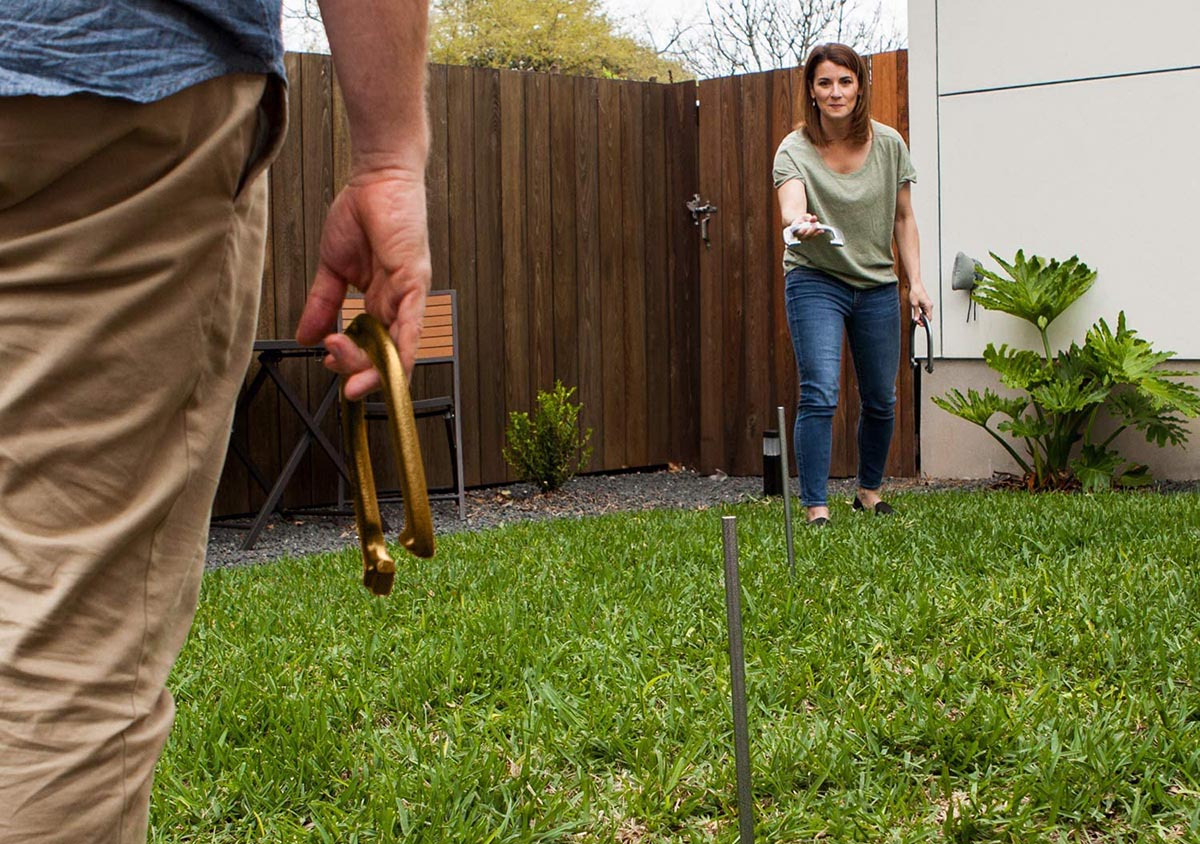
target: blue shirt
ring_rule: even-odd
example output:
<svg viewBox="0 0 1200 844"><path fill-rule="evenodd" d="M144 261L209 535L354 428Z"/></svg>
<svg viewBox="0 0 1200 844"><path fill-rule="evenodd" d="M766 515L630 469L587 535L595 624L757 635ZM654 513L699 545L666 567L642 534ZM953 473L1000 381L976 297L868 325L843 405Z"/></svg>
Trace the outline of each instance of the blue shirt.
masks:
<svg viewBox="0 0 1200 844"><path fill-rule="evenodd" d="M280 0L0 0L0 96L32 95L59 96L85 92L141 102L156 101L205 80L231 73L274 74L284 79Z"/></svg>

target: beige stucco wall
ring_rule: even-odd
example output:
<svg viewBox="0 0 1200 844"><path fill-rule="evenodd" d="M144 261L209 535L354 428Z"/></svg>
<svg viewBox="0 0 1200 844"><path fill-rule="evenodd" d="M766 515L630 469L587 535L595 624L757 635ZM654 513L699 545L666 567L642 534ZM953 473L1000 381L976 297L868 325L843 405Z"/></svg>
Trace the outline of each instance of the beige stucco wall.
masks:
<svg viewBox="0 0 1200 844"><path fill-rule="evenodd" d="M998 472L1019 473L1019 468L1005 450L981 428L951 415L932 404L929 398L955 388L961 390L990 388L1001 393L1010 392L999 386L994 373L980 361L962 360L937 360L934 374L922 373L921 438L921 473L930 478L987 478ZM1160 448L1147 442L1138 431L1126 431L1115 441L1118 448L1128 459L1147 464L1156 478L1162 480L1200 480L1200 420L1190 420L1189 446ZM1173 368L1195 371L1200 370L1200 361L1172 361ZM1188 382L1200 388L1200 377L1191 377ZM1024 454L1023 448L1017 445L1018 453Z"/></svg>
<svg viewBox="0 0 1200 844"><path fill-rule="evenodd" d="M1200 312L1200 264L1193 260L1200 168L1186 166L1185 139L1200 133L1200 1L1194 0L1146 0L1132 18L1105 0L1011 0L983 3L973 0L909 0L909 108L911 148L919 179L912 193L922 240L921 275L938 308L934 324L936 372L922 378L921 469L930 477L972 478L1019 470L1007 452L982 430L933 406L928 396L954 389L996 387L996 379L980 358L987 343L1037 349L1041 343L1033 328L1011 316L980 310L976 319L967 319L968 294L951 288L951 269L959 250L997 271L989 250L1010 260L1017 249L1059 260L1076 255L1098 273L1095 286L1051 326L1049 341L1055 349L1080 341L1099 317L1113 326L1122 310L1133 328L1159 350L1171 349L1183 358L1172 368L1200 370L1200 332L1195 331L1195 314ZM1148 465L1159 479L1200 479L1200 422L1189 422L1191 448L1156 448L1135 431L1126 431L1116 442L1125 456Z"/></svg>

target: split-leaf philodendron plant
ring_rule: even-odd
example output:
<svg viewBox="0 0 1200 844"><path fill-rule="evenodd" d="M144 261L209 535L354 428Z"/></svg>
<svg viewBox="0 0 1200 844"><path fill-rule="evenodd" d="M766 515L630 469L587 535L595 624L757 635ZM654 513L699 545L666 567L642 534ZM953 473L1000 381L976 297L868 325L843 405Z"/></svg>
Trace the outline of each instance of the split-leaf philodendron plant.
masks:
<svg viewBox="0 0 1200 844"><path fill-rule="evenodd" d="M1150 483L1148 467L1125 460L1112 445L1118 434L1131 427L1143 432L1147 440L1159 446L1185 444L1188 435L1183 418L1200 416L1200 391L1175 379L1197 373L1159 368L1175 353L1156 352L1127 325L1123 311L1119 313L1115 332L1102 318L1090 328L1082 346L1075 343L1054 355L1047 334L1049 325L1092 286L1097 274L1075 257L1059 262L1017 252L1013 265L990 253L1008 278L978 267L981 278L971 295L985 309L1005 312L1032 323L1041 334L1042 352L988 344L983 356L987 365L998 373L1002 384L1022 394L1008 399L988 390L953 391L931 400L944 410L980 426L1001 444L1024 471L1026 486L1036 490L1080 486L1087 491ZM1116 423L1101 436L1095 425L1102 412ZM1002 433L1025 445L1023 457ZM990 421L998 414L1004 418L993 427Z"/></svg>

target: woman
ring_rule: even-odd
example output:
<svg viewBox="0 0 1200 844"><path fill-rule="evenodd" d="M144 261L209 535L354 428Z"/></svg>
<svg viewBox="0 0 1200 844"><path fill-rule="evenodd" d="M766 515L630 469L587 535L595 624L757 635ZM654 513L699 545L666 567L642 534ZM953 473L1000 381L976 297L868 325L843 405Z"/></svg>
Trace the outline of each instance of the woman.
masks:
<svg viewBox="0 0 1200 844"><path fill-rule="evenodd" d="M865 61L847 45L825 43L814 48L805 63L800 125L779 144L773 171L783 221L799 242L785 253L786 306L801 387L794 437L802 498L810 525L827 525L830 513L826 493L830 462L833 416L837 406L843 333L847 331L862 403L857 441L859 460L854 508L882 515L895 512L881 497L880 488L893 431L896 378L900 354L900 308L892 247L893 236L910 282L908 302L914 320L929 319L934 307L920 279L919 240L911 204L910 185L916 178L907 149L896 130L870 119L869 79ZM817 223L832 225L842 233L845 246L835 246Z"/></svg>

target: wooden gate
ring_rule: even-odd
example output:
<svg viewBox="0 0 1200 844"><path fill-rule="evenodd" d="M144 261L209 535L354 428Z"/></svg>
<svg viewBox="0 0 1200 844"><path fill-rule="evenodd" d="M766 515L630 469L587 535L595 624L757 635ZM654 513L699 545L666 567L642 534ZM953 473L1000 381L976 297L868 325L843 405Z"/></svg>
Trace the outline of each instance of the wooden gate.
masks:
<svg viewBox="0 0 1200 844"><path fill-rule="evenodd" d="M698 332L700 339L700 465L704 470L721 469L735 475L760 473L762 430L776 427L776 407L786 407L789 440L795 415L798 387L783 295L781 224L771 176L774 151L796 122L795 93L803 87L801 68L701 81L699 85L700 119L699 185L702 199L718 208L708 227L710 242L700 246L700 308ZM874 118L896 128L907 141L907 52L901 51L870 56ZM895 476L916 475L913 374L908 364L910 317L902 306L901 351L896 429L886 473ZM835 416L831 476L852 477L857 469L856 430L858 418L857 390L848 351L843 349L842 398ZM900 276L902 302L907 302L907 278Z"/></svg>

